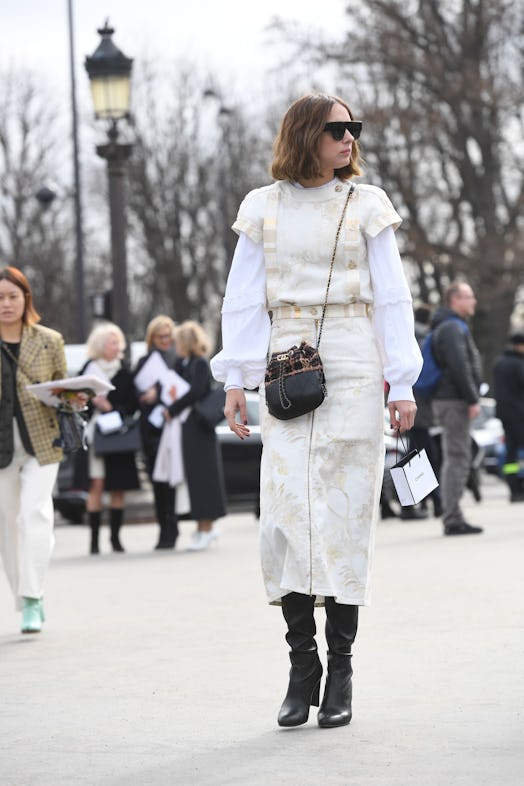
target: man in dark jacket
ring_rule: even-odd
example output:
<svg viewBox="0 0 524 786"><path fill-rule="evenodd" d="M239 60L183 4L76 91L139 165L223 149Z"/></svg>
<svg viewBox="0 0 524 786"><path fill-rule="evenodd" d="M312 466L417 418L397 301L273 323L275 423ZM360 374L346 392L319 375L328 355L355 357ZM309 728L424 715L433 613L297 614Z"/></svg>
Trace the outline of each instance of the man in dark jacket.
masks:
<svg viewBox="0 0 524 786"><path fill-rule="evenodd" d="M444 535L457 535L476 534L482 532L482 528L473 526L466 522L460 507L460 500L466 485L470 469L471 453L470 421L480 413L479 388L481 380L481 367L480 356L465 320L474 315L476 304L476 298L470 286L463 282L452 282L445 292L445 306L437 311L432 321L433 336L432 341L433 353L442 373L433 401L433 411L442 428L442 466L440 478L444 529Z"/></svg>
<svg viewBox="0 0 524 786"><path fill-rule="evenodd" d="M524 458L524 333L516 333L510 337L508 348L496 359L493 369L496 406L496 415L502 422L505 434L506 457L503 472L508 482L511 502L524 502L524 482L519 464L519 458Z"/></svg>

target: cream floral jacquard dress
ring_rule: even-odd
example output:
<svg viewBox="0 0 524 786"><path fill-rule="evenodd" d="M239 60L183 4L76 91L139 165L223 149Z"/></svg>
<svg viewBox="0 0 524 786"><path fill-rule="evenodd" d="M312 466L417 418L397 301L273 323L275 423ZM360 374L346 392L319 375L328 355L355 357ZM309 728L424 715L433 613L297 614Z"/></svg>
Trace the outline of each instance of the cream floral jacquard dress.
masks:
<svg viewBox="0 0 524 786"><path fill-rule="evenodd" d="M278 603L283 595L291 591L316 596L316 604L322 604L324 596L333 596L338 603L367 605L370 598L370 573L383 469L384 389L383 354L372 325L373 290L369 268L366 237L373 238L387 227L397 228L401 220L385 193L376 187L358 184L348 204L337 250L320 346L328 393L322 405L312 413L284 422L269 416L264 398L263 369L244 373L241 386L254 387L260 383L262 437L260 547L262 570L269 603ZM233 228L256 244L263 244L267 311L271 312L269 351L284 350L304 339L316 345L334 240L350 184L335 180L323 188L305 189L284 181L250 192L243 201ZM226 380L228 360L227 337L232 327L224 332L224 349L212 361L213 372L218 379ZM420 367L417 349L408 348L410 385L417 378ZM411 302L405 278L392 286L393 298ZM235 310L234 297L229 296L229 308ZM224 318L228 311L226 291Z"/></svg>

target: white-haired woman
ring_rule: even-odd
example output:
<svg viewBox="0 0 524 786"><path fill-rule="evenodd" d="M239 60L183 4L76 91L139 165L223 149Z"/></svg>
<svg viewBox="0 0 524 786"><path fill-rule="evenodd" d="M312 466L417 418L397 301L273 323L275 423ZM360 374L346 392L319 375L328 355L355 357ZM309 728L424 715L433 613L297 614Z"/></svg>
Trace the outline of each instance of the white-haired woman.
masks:
<svg viewBox="0 0 524 786"><path fill-rule="evenodd" d="M90 373L110 381L115 388L106 395L96 395L89 404L89 422L87 434L89 444L88 463L89 490L87 504L91 537L90 553L99 554L99 533L101 522L103 496L104 490L110 494L110 540L113 551L118 552L124 551L118 535L123 521L125 491L139 489L139 481L134 452L130 452L97 456L93 446L96 421L101 414L116 410L123 417L133 414L138 406L132 374L123 359L126 343L122 332L118 326L112 323L104 323L94 328L88 338L87 345L88 360L80 373Z"/></svg>

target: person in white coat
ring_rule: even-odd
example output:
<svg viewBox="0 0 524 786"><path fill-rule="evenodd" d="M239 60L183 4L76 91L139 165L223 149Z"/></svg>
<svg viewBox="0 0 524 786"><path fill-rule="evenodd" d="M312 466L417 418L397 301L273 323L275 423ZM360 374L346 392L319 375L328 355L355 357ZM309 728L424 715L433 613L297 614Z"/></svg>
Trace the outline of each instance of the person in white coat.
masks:
<svg viewBox="0 0 524 786"><path fill-rule="evenodd" d="M280 726L297 726L307 721L311 704L318 707L323 669L317 650L314 606L325 605L329 671L317 721L322 728L344 725L351 721L351 650L357 631L358 607L370 602L370 571L383 470L384 450L383 430L384 378L390 386L388 403L392 426L402 431L412 428L416 408L411 390L423 364L414 333L412 302L393 232L402 221L382 189L360 183L353 188L350 179L361 174L358 140L362 124L354 121L348 105L338 97L310 93L294 102L285 114L275 143L272 167L273 184L250 192L243 201L233 228L239 235L223 303L223 348L211 361L212 372L227 390L225 412L230 428L241 440L249 436L244 389L260 387L262 437L260 543L262 570L269 603L282 606L288 630L291 666L288 691L278 717ZM317 410L285 422L272 417L265 408L263 383L268 352L283 351L304 340L316 345L336 231L347 202L337 247L319 351L324 365L328 396Z"/></svg>

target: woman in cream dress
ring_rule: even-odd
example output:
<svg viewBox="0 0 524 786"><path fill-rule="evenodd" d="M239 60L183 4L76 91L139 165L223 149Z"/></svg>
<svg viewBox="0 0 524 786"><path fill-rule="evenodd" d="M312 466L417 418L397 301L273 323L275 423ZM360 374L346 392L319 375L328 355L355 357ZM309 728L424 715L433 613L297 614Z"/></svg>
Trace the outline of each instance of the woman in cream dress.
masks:
<svg viewBox="0 0 524 786"><path fill-rule="evenodd" d="M233 228L239 235L223 306L223 350L211 360L215 378L224 382L227 393L225 412L231 429L242 439L249 436L243 388L261 387L262 435L260 546L262 569L269 603L281 605L288 629L291 665L289 688L277 721L284 727L306 723L311 705L318 706L322 666L316 649L314 605L325 605L329 671L317 722L325 727L347 724L351 718L351 648L357 632L358 606L369 604L371 563L383 470L383 436L384 378L390 385L388 405L393 426L404 430L411 428L416 410L411 387L421 370L421 356L415 339L411 300L393 232L402 222L385 193L377 187L349 183L360 172L358 143L361 125L353 120L348 106L336 97L314 94L299 98L286 112L274 147L273 184L249 193L242 203ZM315 412L283 422L269 415L262 396L267 351L285 350L304 339L316 345L336 231L347 200L337 251L319 350L324 365L328 396Z"/></svg>

